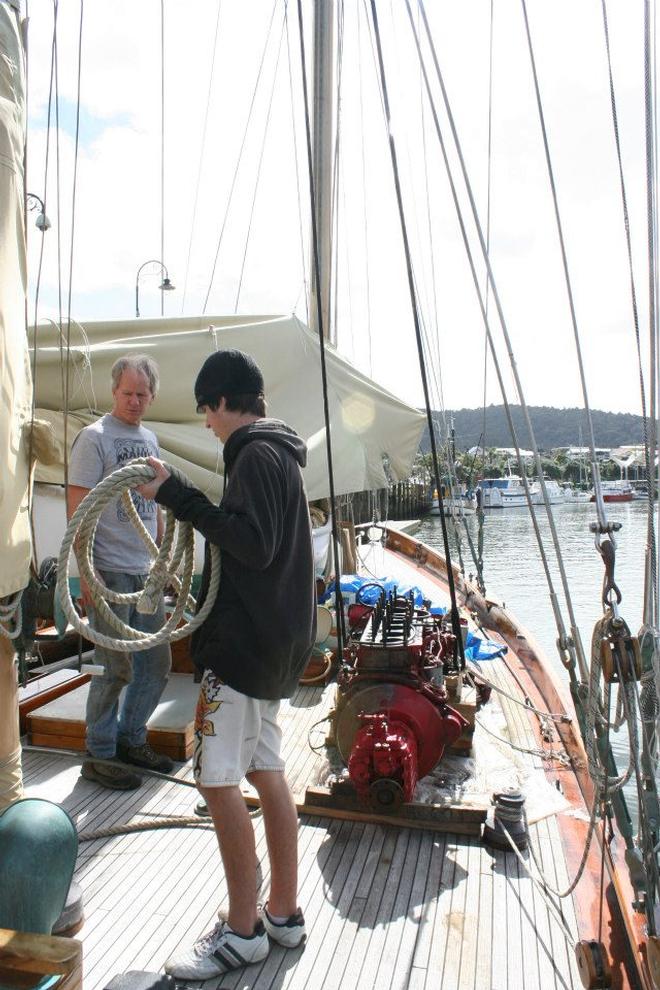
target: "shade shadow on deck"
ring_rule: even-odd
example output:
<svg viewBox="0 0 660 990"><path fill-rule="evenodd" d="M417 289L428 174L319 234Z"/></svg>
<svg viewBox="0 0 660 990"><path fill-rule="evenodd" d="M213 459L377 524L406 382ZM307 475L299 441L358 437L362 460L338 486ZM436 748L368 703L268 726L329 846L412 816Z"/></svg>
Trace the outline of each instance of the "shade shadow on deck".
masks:
<svg viewBox="0 0 660 990"><path fill-rule="evenodd" d="M299 830L300 903L306 915L308 943L295 952L274 946L265 962L211 981L202 986L256 990L358 988L433 990L439 988L509 990L580 986L575 963L559 925L512 853L489 853L476 838L367 823L301 816ZM195 939L214 924L217 909L226 905L226 887L213 830L201 827L132 833L81 843L76 877L84 890L86 922L81 932L85 990L101 990L113 975L132 969L158 970L178 944ZM113 793L79 777L79 764L73 758L27 751L23 759L28 793L61 802L83 833L148 817L191 816L197 792L171 782L147 779L139 792ZM307 735L322 713L320 688L301 688L283 714L289 780L299 796L322 760L307 746ZM561 885L566 878L556 821L551 817L532 827L532 838L549 873ZM254 815L257 849L264 870L263 892L267 896L269 878L263 822L258 811ZM570 928L576 927L571 901L564 903ZM178 774L189 779L191 767L184 765ZM518 720L519 737L525 734L524 720Z"/></svg>

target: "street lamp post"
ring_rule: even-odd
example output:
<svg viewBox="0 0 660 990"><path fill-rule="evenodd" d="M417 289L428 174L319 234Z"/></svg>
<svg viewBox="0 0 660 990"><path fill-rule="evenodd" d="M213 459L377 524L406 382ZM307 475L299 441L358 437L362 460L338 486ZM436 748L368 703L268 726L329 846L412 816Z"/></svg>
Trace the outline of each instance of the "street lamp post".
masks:
<svg viewBox="0 0 660 990"><path fill-rule="evenodd" d="M137 270L135 288L135 313L136 317L140 317L139 306L139 280L143 269L148 265L154 264L159 266L161 272L163 277L159 288L162 292L167 291L173 291L176 287L171 281L166 266L159 260L153 259L143 263ZM163 311L161 306L161 316Z"/></svg>
<svg viewBox="0 0 660 990"><path fill-rule="evenodd" d="M32 211L38 208L40 211L37 216L35 221L35 225L43 234L51 227L51 223L45 212L45 206L43 201L38 195L29 193L26 196L27 210Z"/></svg>

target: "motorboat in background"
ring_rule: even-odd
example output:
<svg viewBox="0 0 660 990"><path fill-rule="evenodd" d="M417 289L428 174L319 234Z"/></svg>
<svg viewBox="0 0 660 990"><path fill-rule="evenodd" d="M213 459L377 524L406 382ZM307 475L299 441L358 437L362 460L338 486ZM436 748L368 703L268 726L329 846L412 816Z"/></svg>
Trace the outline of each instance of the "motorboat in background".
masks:
<svg viewBox="0 0 660 990"><path fill-rule="evenodd" d="M633 500L634 496L634 492L631 484L626 480L615 480L613 481L602 481L601 486L602 494L604 502L614 503L617 502L629 502ZM595 501L595 496L593 493L589 501Z"/></svg>
<svg viewBox="0 0 660 990"><path fill-rule="evenodd" d="M488 478L482 479L479 485L483 508L505 508L527 506L527 499L522 480L519 476L512 475L502 478ZM540 504L541 496L537 483L529 482L530 492L533 504Z"/></svg>
<svg viewBox="0 0 660 990"><path fill-rule="evenodd" d="M553 479L545 479L545 485L547 496L549 503L553 505L560 504L570 501L572 497L570 490L559 482Z"/></svg>
<svg viewBox="0 0 660 990"><path fill-rule="evenodd" d="M464 485L454 487L451 491L443 486L442 494L444 515L448 517L452 516L471 515L475 514L477 509L477 497L474 491L468 489ZM438 517L441 513L437 490L434 490L431 503L430 515Z"/></svg>

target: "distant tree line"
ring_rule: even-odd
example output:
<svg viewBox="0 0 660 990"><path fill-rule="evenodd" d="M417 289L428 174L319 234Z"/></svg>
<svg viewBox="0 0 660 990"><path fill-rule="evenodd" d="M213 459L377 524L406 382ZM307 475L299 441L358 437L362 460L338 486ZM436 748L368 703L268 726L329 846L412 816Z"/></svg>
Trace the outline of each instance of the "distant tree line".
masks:
<svg viewBox="0 0 660 990"><path fill-rule="evenodd" d="M445 424L453 420L456 450L464 451L476 446L490 448L514 446L503 405L490 405L484 409L462 409L445 413L433 412L433 418L437 425L439 437L445 438ZM549 451L562 447L587 446L589 433L584 409L574 408L564 409L542 406L528 407L536 441L540 450ZM612 413L596 410L592 411L596 447L614 448L625 445L636 445L643 443L643 421L641 415ZM514 426L520 447L527 450L532 445L520 405L510 406ZM430 451L428 428L425 428L420 445L421 453Z"/></svg>
<svg viewBox="0 0 660 990"><path fill-rule="evenodd" d="M488 448L476 456L457 449L454 464L454 472L457 480L471 487L484 477L496 478L519 474L519 468L515 457L508 457L494 448ZM590 488L592 484L589 464L585 461L570 460L562 450L540 456L544 477L570 483L578 487ZM433 468L431 454L419 452L415 463L413 477L429 485L433 484ZM620 478L620 469L613 461L605 461L600 464L601 480L611 480ZM438 452L443 480L447 481L447 448L445 444ZM536 475L534 464L528 464L526 470L530 478Z"/></svg>

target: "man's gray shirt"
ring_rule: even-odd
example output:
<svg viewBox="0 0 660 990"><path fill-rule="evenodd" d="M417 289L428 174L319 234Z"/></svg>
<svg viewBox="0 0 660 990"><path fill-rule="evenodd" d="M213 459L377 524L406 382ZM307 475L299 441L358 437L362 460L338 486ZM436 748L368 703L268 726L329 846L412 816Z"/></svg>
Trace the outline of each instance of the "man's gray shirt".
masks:
<svg viewBox="0 0 660 990"><path fill-rule="evenodd" d="M158 442L154 433L142 425L138 426L127 424L109 414L104 414L98 421L83 429L74 440L68 470L68 481L72 485L91 489L104 478L128 461L138 457L159 456ZM119 571L130 574L144 574L149 571L151 558L138 532L130 521L119 497L108 504L99 518L94 541L94 564L102 570ZM145 499L133 490L131 495L138 514L152 538L156 539L157 525L157 506L154 501Z"/></svg>

